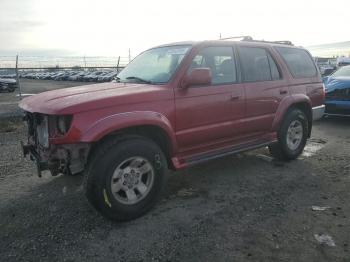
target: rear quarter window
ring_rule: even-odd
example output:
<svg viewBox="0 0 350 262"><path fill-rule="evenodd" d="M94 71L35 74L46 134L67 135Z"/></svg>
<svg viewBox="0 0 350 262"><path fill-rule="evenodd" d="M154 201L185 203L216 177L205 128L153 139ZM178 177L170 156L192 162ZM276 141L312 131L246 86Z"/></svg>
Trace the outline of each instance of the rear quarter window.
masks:
<svg viewBox="0 0 350 262"><path fill-rule="evenodd" d="M317 70L313 60L307 51L302 49L283 47L275 47L275 48L285 61L290 72L294 78L304 78L313 77L317 75Z"/></svg>

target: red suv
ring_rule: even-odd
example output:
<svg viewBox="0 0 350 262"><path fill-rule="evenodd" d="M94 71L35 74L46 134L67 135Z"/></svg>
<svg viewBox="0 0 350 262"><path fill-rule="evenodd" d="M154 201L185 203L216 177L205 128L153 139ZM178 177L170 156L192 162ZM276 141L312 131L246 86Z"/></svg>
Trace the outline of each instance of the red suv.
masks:
<svg viewBox="0 0 350 262"><path fill-rule="evenodd" d="M230 154L267 146L274 157L285 160L295 159L300 155L311 132L312 120L323 115L324 88L318 71L310 54L303 48L295 47L288 43L255 41L250 39L243 41L220 41L184 42L159 46L141 53L120 73L114 82L76 87L46 92L24 99L20 104L28 124L28 142L23 146L24 154L29 154L37 164L39 175L42 170L50 170L52 175L85 173L85 193L90 203L106 217L116 220L128 220L140 216L152 207L159 196L165 180L165 172L168 168L176 170Z"/></svg>

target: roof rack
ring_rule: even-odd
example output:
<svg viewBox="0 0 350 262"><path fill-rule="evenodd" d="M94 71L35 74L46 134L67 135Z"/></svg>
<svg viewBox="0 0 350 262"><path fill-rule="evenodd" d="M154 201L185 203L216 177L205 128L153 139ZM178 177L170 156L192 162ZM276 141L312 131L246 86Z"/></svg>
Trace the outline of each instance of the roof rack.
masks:
<svg viewBox="0 0 350 262"><path fill-rule="evenodd" d="M280 41L271 41L259 40L255 40L250 36L236 36L234 37L221 38L218 40L227 40L236 39L240 39L240 41L257 42L268 43L281 44L294 46L294 44L290 41L286 40Z"/></svg>
<svg viewBox="0 0 350 262"><path fill-rule="evenodd" d="M253 38L250 36L235 36L233 37L221 38L218 40L226 40L237 39L241 39L241 41L253 41Z"/></svg>
<svg viewBox="0 0 350 262"><path fill-rule="evenodd" d="M261 42L270 43L281 44L294 46L294 44L290 41L286 40L278 41L270 41L258 40L254 40L252 41Z"/></svg>

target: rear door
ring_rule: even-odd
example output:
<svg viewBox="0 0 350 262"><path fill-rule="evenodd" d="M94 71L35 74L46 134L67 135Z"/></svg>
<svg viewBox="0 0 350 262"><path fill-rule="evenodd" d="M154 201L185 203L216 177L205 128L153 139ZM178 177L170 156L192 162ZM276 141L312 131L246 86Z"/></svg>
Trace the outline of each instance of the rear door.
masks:
<svg viewBox="0 0 350 262"><path fill-rule="evenodd" d="M242 74L246 96L246 111L245 128L248 136L260 135L271 130L273 120L279 104L283 97L288 95L288 89L287 80L284 79L274 57L268 48L249 46L240 46L238 49Z"/></svg>
<svg viewBox="0 0 350 262"><path fill-rule="evenodd" d="M279 46L275 48L279 54L280 54L287 66L292 78L290 81L290 92L293 94L306 94L310 99L313 107L321 105L324 103L324 95L323 84L322 82L316 66L310 54L305 50L300 48Z"/></svg>
<svg viewBox="0 0 350 262"><path fill-rule="evenodd" d="M236 136L243 132L242 127L238 124L245 114L245 105L243 85L238 82L236 61L232 46L217 46L213 47L202 47L194 57L191 64L188 69L188 73L195 68L210 68L212 73L212 84L204 86L192 86L185 89L179 88L175 89L176 119L176 135L180 151L185 151L208 146L216 147L221 143L225 144L231 140Z"/></svg>

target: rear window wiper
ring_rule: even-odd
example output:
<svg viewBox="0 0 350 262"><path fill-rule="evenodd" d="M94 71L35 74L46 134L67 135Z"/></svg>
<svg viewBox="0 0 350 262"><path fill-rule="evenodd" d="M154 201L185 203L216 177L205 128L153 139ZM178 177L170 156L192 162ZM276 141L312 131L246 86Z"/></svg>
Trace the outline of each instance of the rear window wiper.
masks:
<svg viewBox="0 0 350 262"><path fill-rule="evenodd" d="M143 83L152 84L152 81L143 79L139 77L135 76L128 76L130 77L126 77L126 79L131 80L136 80Z"/></svg>

